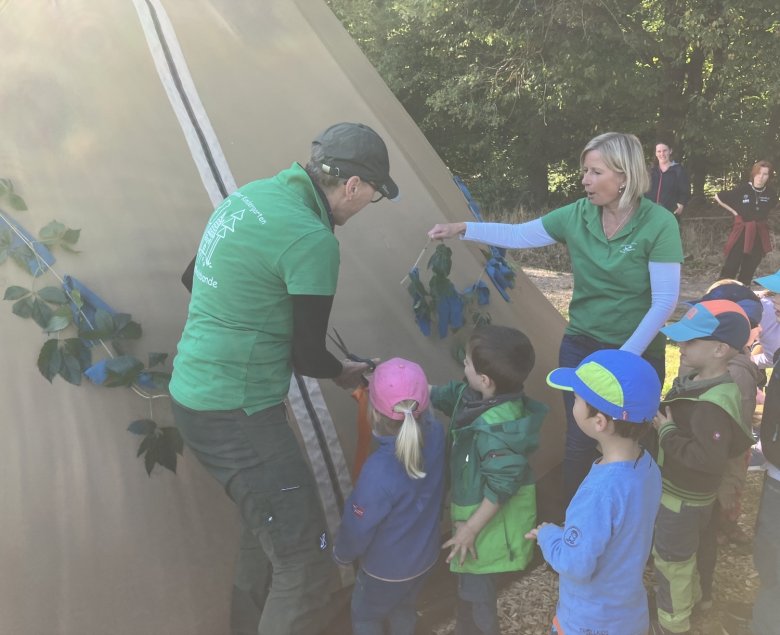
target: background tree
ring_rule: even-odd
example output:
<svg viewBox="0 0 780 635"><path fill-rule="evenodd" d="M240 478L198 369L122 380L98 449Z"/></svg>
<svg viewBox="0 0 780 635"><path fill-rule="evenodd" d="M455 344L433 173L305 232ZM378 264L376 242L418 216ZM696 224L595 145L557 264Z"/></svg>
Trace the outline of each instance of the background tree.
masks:
<svg viewBox="0 0 780 635"><path fill-rule="evenodd" d="M583 144L593 135L609 130L631 131L642 139L651 161L655 139L670 136L692 175L695 194L701 195L708 181L725 175L736 180L758 158L780 159L780 16L776 0L343 0L329 0L333 9L453 172L461 176L487 208L511 210L523 205L536 209L571 199L578 193L578 157Z"/></svg>

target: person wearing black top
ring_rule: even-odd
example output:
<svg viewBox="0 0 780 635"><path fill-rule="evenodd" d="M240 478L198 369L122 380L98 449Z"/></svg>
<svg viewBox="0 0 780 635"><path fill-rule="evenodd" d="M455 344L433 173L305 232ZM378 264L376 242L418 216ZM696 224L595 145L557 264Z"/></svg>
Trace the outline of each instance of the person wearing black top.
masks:
<svg viewBox="0 0 780 635"><path fill-rule="evenodd" d="M682 165L671 160L672 150L670 146L663 142L658 142L655 148L655 152L658 163L652 167L650 172L651 182L650 187L645 196L673 213L679 223L684 207L690 199L690 185L688 177Z"/></svg>
<svg viewBox="0 0 780 635"><path fill-rule="evenodd" d="M750 181L730 190L719 192L715 197L716 202L734 215L734 223L724 248L726 259L720 274L720 278L736 279L746 285L750 285L755 271L764 255L772 250L769 228L767 220L769 213L778 206L778 193L768 185L773 173L773 165L767 161L759 161L752 167Z"/></svg>

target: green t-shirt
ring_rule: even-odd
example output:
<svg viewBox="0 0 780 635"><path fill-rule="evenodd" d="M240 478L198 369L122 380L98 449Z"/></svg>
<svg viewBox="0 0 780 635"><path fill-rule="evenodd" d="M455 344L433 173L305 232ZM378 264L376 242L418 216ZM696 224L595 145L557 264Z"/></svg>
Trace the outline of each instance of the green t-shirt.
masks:
<svg viewBox="0 0 780 635"><path fill-rule="evenodd" d="M331 229L326 210L311 180L299 164L294 165L271 178L249 183L230 195L212 214L197 252L188 317L179 345L170 386L171 395L181 404L194 410L226 410L242 408L249 414L282 402L288 392L292 370L291 357L293 322L291 295L335 295L340 261L338 243Z"/></svg>
<svg viewBox="0 0 780 635"><path fill-rule="evenodd" d="M600 209L584 198L542 216L542 224L553 239L567 245L571 258L574 283L574 290L569 309L569 325L566 333L587 335L605 343L621 345L630 337L651 306L651 292L648 262L682 262L683 256L678 223L669 211L642 197L638 211L612 239L606 240L602 225ZM665 339L660 333L646 349L649 354L659 356L663 354Z"/></svg>

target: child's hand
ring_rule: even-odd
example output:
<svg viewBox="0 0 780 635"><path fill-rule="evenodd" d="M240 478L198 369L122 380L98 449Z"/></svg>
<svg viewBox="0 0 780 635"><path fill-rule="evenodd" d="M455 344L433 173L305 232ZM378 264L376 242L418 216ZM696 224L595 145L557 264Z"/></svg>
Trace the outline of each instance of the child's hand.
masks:
<svg viewBox="0 0 780 635"><path fill-rule="evenodd" d="M531 530L525 534L525 538L531 540L536 540L538 537L538 533L540 529L546 525L551 523L543 522L535 528Z"/></svg>
<svg viewBox="0 0 780 635"><path fill-rule="evenodd" d="M478 559L474 545L477 535L465 522L455 522L454 527L456 531L454 536L442 545L442 550L451 547L450 552L445 561L449 564L456 555L459 559L458 561L461 566L464 564L467 554L470 554L474 560Z"/></svg>
<svg viewBox="0 0 780 635"><path fill-rule="evenodd" d="M672 417L670 408L668 405L665 409L665 412L658 411L657 415L653 418L653 426L657 431L664 425L672 421Z"/></svg>

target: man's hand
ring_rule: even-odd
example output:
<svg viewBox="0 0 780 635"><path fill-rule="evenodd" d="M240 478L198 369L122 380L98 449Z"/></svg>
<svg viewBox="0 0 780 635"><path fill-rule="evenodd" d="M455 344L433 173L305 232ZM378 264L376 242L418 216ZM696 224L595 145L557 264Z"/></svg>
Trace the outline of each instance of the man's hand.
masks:
<svg viewBox="0 0 780 635"><path fill-rule="evenodd" d="M665 412L658 411L657 415L653 418L653 426L656 430L660 430L662 426L672 421L672 417L670 408L668 405L665 409Z"/></svg>
<svg viewBox="0 0 780 635"><path fill-rule="evenodd" d="M684 207L682 204L678 203L674 212L673 213L678 216L682 214Z"/></svg>
<svg viewBox="0 0 780 635"><path fill-rule="evenodd" d="M341 374L333 378L334 383L341 388L349 390L353 389L358 386L362 380L363 376L370 368L367 363L359 362L355 362L347 359L342 361L343 368Z"/></svg>
<svg viewBox="0 0 780 635"><path fill-rule="evenodd" d="M467 228L464 222L459 223L441 224L437 224L428 232L428 236L432 239L440 239L440 240L452 238L464 234Z"/></svg>
<svg viewBox="0 0 780 635"><path fill-rule="evenodd" d="M468 522L455 522L454 527L456 531L454 536L442 545L442 550L451 547L450 552L446 559L446 563L450 563L454 557L458 557L459 565L463 565L468 553L476 561L477 555L474 545L478 533L468 526Z"/></svg>

